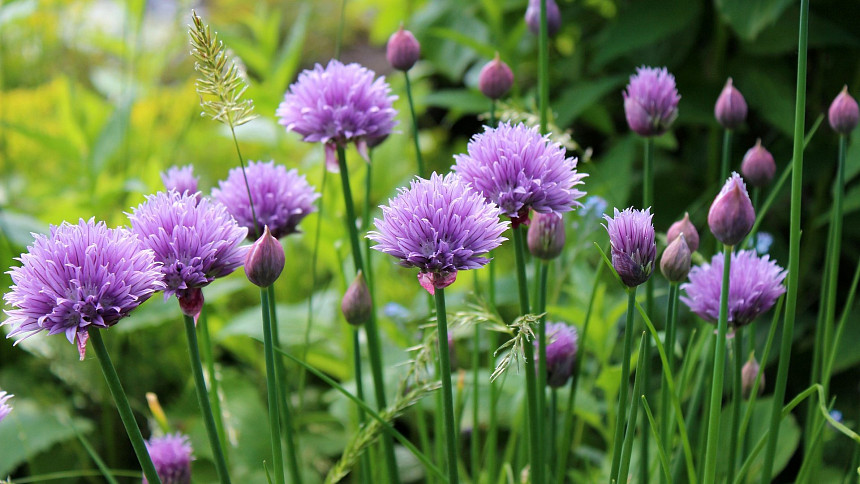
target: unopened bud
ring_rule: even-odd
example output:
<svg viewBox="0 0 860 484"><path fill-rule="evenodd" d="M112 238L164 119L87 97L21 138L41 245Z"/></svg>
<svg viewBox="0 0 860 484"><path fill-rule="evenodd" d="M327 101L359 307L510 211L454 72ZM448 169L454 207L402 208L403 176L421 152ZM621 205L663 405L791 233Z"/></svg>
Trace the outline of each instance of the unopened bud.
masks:
<svg viewBox="0 0 860 484"><path fill-rule="evenodd" d="M674 240L682 233L683 233L690 252L695 252L698 250L700 240L699 235L695 227L690 220L689 215L686 211L682 220L677 221L671 225L667 232L667 241L670 242Z"/></svg>
<svg viewBox="0 0 860 484"><path fill-rule="evenodd" d="M748 109L744 98L740 92L733 86L732 79L729 78L716 102L714 112L717 120L726 129L734 129L741 125L746 118Z"/></svg>
<svg viewBox="0 0 860 484"><path fill-rule="evenodd" d="M844 135L850 133L857 125L860 118L860 110L856 101L847 91L847 86L845 86L838 96L834 100L830 106L828 112L828 117L831 127L837 132Z"/></svg>
<svg viewBox="0 0 860 484"><path fill-rule="evenodd" d="M562 215L554 213L535 213L530 223L527 234L527 242L528 248L531 254L539 259L548 260L554 259L560 255L564 247L565 241L565 230Z"/></svg>
<svg viewBox="0 0 860 484"><path fill-rule="evenodd" d="M402 24L400 29L390 36L387 45L386 56L389 63L395 70L408 71L416 62L419 58L420 54L420 44L411 32L403 29Z"/></svg>
<svg viewBox="0 0 860 484"><path fill-rule="evenodd" d="M747 362L743 366L741 371L742 395L745 399L749 399L757 376L760 370L760 366L752 354L751 354ZM764 392L765 382L765 374L762 372L758 390L758 394L760 395Z"/></svg>
<svg viewBox="0 0 860 484"><path fill-rule="evenodd" d="M750 231L755 221L755 214L745 186L740 176L736 173L733 173L711 205L708 216L708 223L711 231L720 243L732 246L737 245Z"/></svg>
<svg viewBox="0 0 860 484"><path fill-rule="evenodd" d="M684 235L682 232L677 238L670 243L664 251L660 263L661 271L666 279L675 283L684 281L689 273L691 268L691 254Z"/></svg>
<svg viewBox="0 0 860 484"><path fill-rule="evenodd" d="M747 151L743 158L741 168L741 172L743 176L751 185L760 187L769 184L776 172L776 167L774 159L770 152L762 146L760 138L758 139L756 145Z"/></svg>
<svg viewBox="0 0 860 484"><path fill-rule="evenodd" d="M489 98L494 100L502 97L509 91L513 84L514 77L512 72L508 65L501 61L497 52L495 58L484 66L481 71L479 77L479 88L484 95Z"/></svg>
<svg viewBox="0 0 860 484"><path fill-rule="evenodd" d="M178 299L181 311L185 315L194 318L195 325L202 310L204 302L204 297L201 288L193 288L191 289L177 291L177 299Z"/></svg>
<svg viewBox="0 0 860 484"><path fill-rule="evenodd" d="M372 299L366 282L362 272L360 270L342 298L341 306L342 312L346 320L350 325L357 326L361 325L370 320L372 309Z"/></svg>
<svg viewBox="0 0 860 484"><path fill-rule="evenodd" d="M548 37L552 37L556 35L561 26L561 17L559 8L555 0L546 0L547 33ZM530 31L535 35L539 35L540 31L540 14L541 0L529 0L529 4L525 16L526 23Z"/></svg>
<svg viewBox="0 0 860 484"><path fill-rule="evenodd" d="M270 232L268 226L265 226L263 234L250 248L247 254L244 266L245 273L250 282L260 287L267 287L273 284L279 277L285 265L285 257L284 250L279 241Z"/></svg>

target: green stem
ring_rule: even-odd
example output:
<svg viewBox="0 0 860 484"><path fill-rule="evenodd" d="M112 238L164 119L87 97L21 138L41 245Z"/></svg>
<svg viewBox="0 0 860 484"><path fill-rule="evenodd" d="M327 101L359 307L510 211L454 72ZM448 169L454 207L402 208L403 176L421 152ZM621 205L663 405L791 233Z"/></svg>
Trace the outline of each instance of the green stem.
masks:
<svg viewBox="0 0 860 484"><path fill-rule="evenodd" d="M669 365L669 369L673 371L674 359L674 351L676 335L677 306L679 296L678 283L674 282L670 282L669 287L665 341L664 345L667 351L667 357ZM669 403L670 399L668 383L665 374L662 377L661 389L660 412L660 439L664 449L672 449L672 444L671 424L669 415L671 407ZM667 483L665 476L661 475L661 482Z"/></svg>
<svg viewBox="0 0 860 484"><path fill-rule="evenodd" d="M419 129L412 96L411 83L408 71L404 71L405 83L406 90L413 126L413 139L415 147L418 173L419 178L425 176L423 160L419 140Z"/></svg>
<svg viewBox="0 0 860 484"><path fill-rule="evenodd" d="M447 321L444 288L435 288L435 297L438 341L438 352L444 409L444 416L446 440L448 481L452 484L458 484L457 435L455 429L453 398L451 380L450 357L447 342Z"/></svg>
<svg viewBox="0 0 860 484"><path fill-rule="evenodd" d="M356 272L364 269L361 255L361 251L356 224L355 210L350 187L348 170L344 146L337 145L337 153L346 213L346 223L351 245L354 264ZM383 409L387 406L386 401L383 372L382 352L376 320L375 305L371 310L371 316L365 325L369 355L376 399L378 408ZM392 437L386 433L382 439L385 458L389 476L390 482L398 482L399 478Z"/></svg>
<svg viewBox="0 0 860 484"><path fill-rule="evenodd" d="M626 417L627 411L628 390L630 374L630 359L632 350L633 328L633 321L635 310L636 287L627 288L628 300L628 304L625 328L624 329L624 345L622 355L622 360L621 379L619 389L619 397L616 415L615 429L613 441L612 464L611 463L610 474L611 478L617 477L620 464L623 441L624 429L624 421Z"/></svg>
<svg viewBox="0 0 860 484"><path fill-rule="evenodd" d="M557 445L557 419L558 401L557 388L553 387L550 392L549 419L548 453L548 463L555 462L557 461L556 455ZM549 474L547 481L550 482L552 476ZM550 473L549 464L546 472Z"/></svg>
<svg viewBox="0 0 860 484"><path fill-rule="evenodd" d="M210 403L212 407L221 448L225 450L225 458L229 466L229 459L226 454L227 444L222 412L220 404L218 385L219 383L216 376L211 340L209 331L207 314L205 308L201 312L199 323L200 338L202 341L202 353L209 379L209 386L210 390L209 395Z"/></svg>
<svg viewBox="0 0 860 484"><path fill-rule="evenodd" d="M497 124L496 109L496 101L494 98L492 101L491 99L490 109L489 122L489 126L494 128Z"/></svg>
<svg viewBox="0 0 860 484"><path fill-rule="evenodd" d="M543 425L540 430L541 442L547 442L542 434L548 428L544 425L546 421L545 414L547 407L546 401L547 371L546 363L547 359L547 346L546 323L546 300L549 264L545 261L540 261L538 270L539 274L539 281L537 297L537 306L535 312L538 314L545 314L539 319L538 330L537 381L536 386L538 401L538 421ZM541 455L549 458L549 456L544 456L547 450L551 452L555 444L555 440L549 440L548 449L541 447ZM545 468L547 472L549 468L548 463L553 461L550 459L542 462Z"/></svg>
<svg viewBox="0 0 860 484"><path fill-rule="evenodd" d="M342 0L341 7L339 25L335 41L335 52L334 59L340 59L343 37L343 33L346 21L346 15L345 13L347 0Z"/></svg>
<svg viewBox="0 0 860 484"><path fill-rule="evenodd" d="M526 385L528 408L529 426L528 430L529 436L530 468L533 484L544 484L543 475L544 468L541 450L541 435L542 425L540 419L539 400L537 395L536 368L534 354L534 345L528 340L523 346L525 363ZM530 313L528 290L526 278L524 239L522 226L513 229L513 234L515 249L515 256L519 294L520 310L521 314L525 315Z"/></svg>
<svg viewBox="0 0 860 484"><path fill-rule="evenodd" d="M718 185L722 185L729 177L733 130L727 129L724 132L722 151L720 177L718 181Z"/></svg>
<svg viewBox="0 0 860 484"><path fill-rule="evenodd" d="M262 233L259 227L258 221L257 219L250 187L248 182L244 160L241 154L240 148L235 134L235 130L231 122L229 124L234 144L239 160L244 182L248 196L249 204L253 222L254 224L254 233L252 235L255 241Z"/></svg>
<svg viewBox="0 0 860 484"><path fill-rule="evenodd" d="M639 356L636 373L634 378L633 397L629 411L629 415L627 419L627 428L624 441L621 461L618 474L615 478L615 483L625 483L629 482L629 468L638 415L638 410L641 400L637 395L644 397L640 392L642 371L644 368L644 360L642 356L646 344L647 336L643 331L641 338L639 348Z"/></svg>
<svg viewBox="0 0 860 484"><path fill-rule="evenodd" d="M728 469L727 480L733 479L737 465L737 457L740 444L742 441L739 437L739 430L741 418L742 386L742 370L744 359L742 332L743 327L736 327L733 341L734 363L734 369L732 377L732 407L730 421L730 429L731 427L728 461Z"/></svg>
<svg viewBox="0 0 860 484"><path fill-rule="evenodd" d="M360 337L358 328L352 328L352 337L354 376L356 387L356 394L360 400L365 401L362 378L362 368L360 348ZM362 456L360 463L361 467L361 478L363 484L367 484L372 481L370 480L371 465L369 453L365 452ZM360 406L357 409L357 414L359 426L363 425L367 419L364 411Z"/></svg>
<svg viewBox="0 0 860 484"><path fill-rule="evenodd" d="M488 416L489 424L485 446L486 452L486 467L488 474L487 482L491 483L495 482L497 467L497 438L498 434L497 409L497 405L499 390L499 385L492 379L489 383L489 401ZM495 365L494 353L493 349L498 347L499 343L499 334L493 331L490 335L490 349L488 352L488 368L492 369ZM494 263L491 261L490 266L491 276L493 271ZM490 287L493 288L493 280L491 277L490 282ZM491 300L491 305L494 309L494 301Z"/></svg>
<svg viewBox="0 0 860 484"><path fill-rule="evenodd" d="M719 443L721 404L723 393L723 386L726 348L727 344L726 339L728 320L728 308L729 288L732 246L725 244L724 248L723 273L717 334L709 410L708 428L704 478L704 483L714 483L716 479L717 448Z"/></svg>
<svg viewBox="0 0 860 484"><path fill-rule="evenodd" d="M831 375L836 356L849 315L852 309L857 288L860 281L860 262L858 262L852 281L849 293L844 305L843 310L833 343L833 347L828 352L827 360L825 365L823 374L829 379Z"/></svg>
<svg viewBox="0 0 860 484"><path fill-rule="evenodd" d="M201 364L195 324L192 317L184 315L184 321L191 365L198 399L212 452L219 480L223 484L230 483L230 479L223 450L220 445L220 441L209 400ZM274 431L279 430L276 426Z"/></svg>
<svg viewBox="0 0 860 484"><path fill-rule="evenodd" d="M480 327L476 324L474 327L472 360L473 380L472 413L471 452L472 478L473 482L479 482L480 474L480 436L479 417L480 401L479 397L480 341Z"/></svg>
<svg viewBox="0 0 860 484"><path fill-rule="evenodd" d="M791 197L788 283L785 315L778 371L771 412L771 430L767 445L761 477L761 483L766 484L770 482L778 437L780 410L784 400L791 354L799 283L799 261L800 253L803 151L803 136L805 120L806 79L809 0L801 0L798 51L797 87L796 96Z"/></svg>
<svg viewBox="0 0 860 484"><path fill-rule="evenodd" d="M271 317L269 307L269 296L266 288L261 288L260 293L263 324L264 348L266 371L268 412L271 446L272 450L273 482L284 484L284 469L281 437L280 410L277 371L275 361Z"/></svg>
<svg viewBox="0 0 860 484"><path fill-rule="evenodd" d="M650 207L653 214L654 206L654 174L655 150L653 138L649 137L645 139L645 148L643 194L643 208ZM640 476L639 480L641 484L647 484L649 479L648 466L650 462L649 455L649 443L650 433L644 428L646 424L643 420L643 430L641 434L640 460ZM647 339L641 357L643 361L641 377L643 394L647 397L649 386L650 360L650 345ZM654 315L654 278L649 278L646 284L646 310L650 317ZM634 395L633 403L639 402L639 398Z"/></svg>
<svg viewBox="0 0 860 484"><path fill-rule="evenodd" d="M146 447L142 434L137 424L118 375L103 340L101 330L90 330L89 335L89 340L96 353L107 384L116 406L144 475L149 483L161 483Z"/></svg>
<svg viewBox="0 0 860 484"><path fill-rule="evenodd" d="M549 90L548 43L546 0L540 0L540 21L539 44L539 99L540 131L542 135L548 132Z"/></svg>
<svg viewBox="0 0 860 484"><path fill-rule="evenodd" d="M840 134L837 170L837 174L834 189L831 226L833 237L832 244L828 250L830 257L830 267L828 272L829 280L828 284L829 288L824 325L824 335L822 359L827 361L833 343L831 332L835 320L836 304L836 296L840 261L845 175L845 159L847 143L847 136ZM826 394L829 388L829 374L822 374L822 385Z"/></svg>

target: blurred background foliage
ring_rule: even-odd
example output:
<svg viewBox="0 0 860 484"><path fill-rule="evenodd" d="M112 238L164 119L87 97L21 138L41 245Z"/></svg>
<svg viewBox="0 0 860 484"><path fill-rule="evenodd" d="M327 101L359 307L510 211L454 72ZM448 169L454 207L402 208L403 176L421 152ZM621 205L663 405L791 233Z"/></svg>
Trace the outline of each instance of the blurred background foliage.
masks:
<svg viewBox="0 0 860 484"><path fill-rule="evenodd" d="M322 147L303 143L275 123L274 110L300 70L332 59L340 38L343 61L356 61L387 77L398 99L399 131L373 152L371 208L385 202L416 170L402 75L386 65L383 46L402 22L422 42L422 60L411 70L424 157L432 170L445 171L485 119L489 104L476 88L479 69L498 51L517 78L504 112L533 112L536 101L537 42L522 22L528 0L288 0L251 2L220 0L198 3L185 0L0 0L0 259L7 268L32 240L31 232L46 232L49 224L94 217L114 225L127 224L125 213L161 186L159 172L173 165L193 164L205 194L238 163L228 130L200 116L187 35L190 8L195 8L243 64L259 118L236 131L246 160L272 160L297 169L324 192L320 211L302 222L303 233L285 240L288 266L276 287L283 336L289 350L350 384L350 334L336 309L349 271L340 190L324 172ZM675 75L682 98L675 128L657 140L655 226L662 232L687 210L703 235L708 205L716 191L721 131L713 117L713 103L729 76L751 106L747 123L736 132L732 161L736 170L745 151L760 137L782 171L790 159L794 96L798 5L790 0L639 1L559 0L564 24L550 45L551 103L555 123L571 134L589 194L607 199L609 209L639 204L641 143L625 126L621 92L635 66L664 64ZM86 435L112 468L134 468L132 455L93 358L78 363L75 350L60 338L35 336L13 349L10 340L0 340L0 387L16 394L14 414L0 428L0 477L94 468L74 435ZM207 288L207 314L213 331L231 442L230 461L239 482L263 482L262 461L266 455L262 353L260 347L255 293L240 272ZM174 428L190 433L196 452L195 474L200 482L215 479L189 376L176 304L156 298L111 331L108 341L141 422L149 416L143 392L157 392ZM789 395L806 387L822 255L837 139L824 122L806 150L800 304ZM585 353L585 389L576 412L582 419L576 477L587 482L600 465L608 428L605 401L613 402L617 389L616 324L623 313L623 297L609 278L602 281ZM821 0L811 5L807 127L813 125L845 83L856 96L860 87L860 3L848 0ZM373 261L391 389L427 315L426 298L409 272L376 255ZM292 399L302 412L299 424L304 471L315 481L337 457L353 428L350 405L316 380L310 379ZM570 248L552 268L557 289L550 299L550 317L581 325L596 259L592 242L607 243L596 208L567 217ZM860 235L860 143L852 142L848 154L842 266L855 267ZM833 392L847 422L857 422L859 345L845 345L837 358ZM788 193L784 189L761 228L773 235L772 256L787 265ZM508 318L516 314L513 279L500 280L501 313ZM364 201L365 163L349 152L355 197ZM798 432L786 433L778 463L790 476ZM844 468L849 457L831 434L824 455L832 468ZM451 308L462 308L470 296L472 274L464 274L452 292ZM403 452L404 478L421 479L421 469ZM521 398L515 373L504 387L514 402ZM505 247L498 252L499 267L509 267L512 256ZM299 391L299 369L291 367L290 386ZM860 325L849 325L846 341L860 337ZM702 325L682 308L687 328ZM847 287L852 271L842 270L840 288ZM664 281L657 279L658 296L664 296ZM768 325L756 325L761 342ZM514 421L513 406L502 411Z"/></svg>

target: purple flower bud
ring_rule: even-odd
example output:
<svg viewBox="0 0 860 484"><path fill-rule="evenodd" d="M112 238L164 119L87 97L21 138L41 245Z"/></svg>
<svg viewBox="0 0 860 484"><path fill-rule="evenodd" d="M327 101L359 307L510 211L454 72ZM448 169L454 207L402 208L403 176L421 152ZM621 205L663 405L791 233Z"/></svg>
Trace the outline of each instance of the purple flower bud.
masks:
<svg viewBox="0 0 860 484"><path fill-rule="evenodd" d="M199 316L202 310L204 303L204 297L201 288L197 287L195 288L177 290L176 294L179 304L181 312L185 315L193 318L196 325Z"/></svg>
<svg viewBox="0 0 860 484"><path fill-rule="evenodd" d="M625 113L630 128L639 135L649 137L663 134L671 125L677 117L680 98L676 86L674 77L664 68L654 68L642 66L637 69L637 73L631 77L626 89L623 93Z"/></svg>
<svg viewBox="0 0 860 484"><path fill-rule="evenodd" d="M556 35L561 26L561 17L559 8L555 0L546 0L547 31L548 37L552 37ZM529 5L526 11L525 18L526 23L530 31L535 35L539 35L540 31L540 12L541 0L529 0Z"/></svg>
<svg viewBox="0 0 860 484"><path fill-rule="evenodd" d="M612 264L624 284L630 287L635 287L644 283L649 279L653 271L656 254L655 234L650 209L636 210L631 207L620 212L614 208L614 219L605 214L604 219L608 222L605 226L609 234L611 246L611 258Z"/></svg>
<svg viewBox="0 0 860 484"><path fill-rule="evenodd" d="M661 258L660 265L661 271L666 279L672 282L680 282L685 280L691 269L691 253L683 233L681 233L666 248Z"/></svg>
<svg viewBox="0 0 860 484"><path fill-rule="evenodd" d="M359 271L355 278L345 293L342 299L341 306L342 312L346 320L350 325L359 326L369 321L372 311L372 301L368 286L363 275L362 271Z"/></svg>
<svg viewBox="0 0 860 484"><path fill-rule="evenodd" d="M177 433L149 439L145 444L158 476L163 484L191 484L191 473L192 449L188 437L177 432ZM145 477L142 484L147 484Z"/></svg>
<svg viewBox="0 0 860 484"><path fill-rule="evenodd" d="M508 65L501 61L498 52L493 60L487 63L482 69L479 76L479 88L484 95L493 100L498 99L505 95L513 85L514 77L512 72Z"/></svg>
<svg viewBox="0 0 860 484"><path fill-rule="evenodd" d="M408 71L416 62L420 55L420 44L411 32L403 29L402 24L398 31L391 35L388 41L386 55L389 64L395 69L403 71Z"/></svg>
<svg viewBox="0 0 860 484"><path fill-rule="evenodd" d="M726 129L731 130L736 128L742 124L746 118L748 109L744 98L740 92L733 86L732 79L729 77L715 105L714 112L717 121Z"/></svg>
<svg viewBox="0 0 860 484"><path fill-rule="evenodd" d="M758 139L756 145L747 151L743 158L741 168L741 172L743 176L751 185L760 187L769 184L775 175L776 169L774 158L769 151L762 146L760 138Z"/></svg>
<svg viewBox="0 0 860 484"><path fill-rule="evenodd" d="M760 365L751 353L748 361L744 364L741 371L742 395L744 399L749 399L757 376L760 370ZM763 394L765 385L765 374L762 372L758 390L759 395Z"/></svg>
<svg viewBox="0 0 860 484"><path fill-rule="evenodd" d="M12 407L6 403L10 399L15 395L7 394L7 391L0 391L0 423L12 411Z"/></svg>
<svg viewBox="0 0 860 484"><path fill-rule="evenodd" d="M575 327L562 323L546 323L545 330L547 342L546 353L547 385L554 388L563 387L571 376L578 349L578 335ZM536 349L538 344L536 340L534 344Z"/></svg>
<svg viewBox="0 0 860 484"><path fill-rule="evenodd" d="M755 221L755 213L743 180L737 173L733 172L712 204L708 216L708 223L711 231L720 243L732 246L738 244L750 231Z"/></svg>
<svg viewBox="0 0 860 484"><path fill-rule="evenodd" d="M563 249L565 242L565 230L562 215L555 213L535 213L532 218L529 227L527 235L527 242L528 248L531 254L539 259L548 260L554 259L560 255Z"/></svg>
<svg viewBox="0 0 860 484"><path fill-rule="evenodd" d="M674 241L682 232L690 252L695 252L698 250L700 241L698 232L695 227L691 222L689 218L689 214L685 212L684 218L672 224L667 232L667 241Z"/></svg>
<svg viewBox="0 0 860 484"><path fill-rule="evenodd" d="M860 109L858 109L858 104L854 98L848 93L846 85L830 106L828 112L828 118L832 129L841 134L846 135L852 131L857 125L860 118Z"/></svg>
<svg viewBox="0 0 860 484"><path fill-rule="evenodd" d="M285 255L284 250L279 241L270 232L268 226L265 226L263 235L255 242L251 246L247 254L244 266L245 273L250 282L260 287L267 287L271 285L278 279L285 265Z"/></svg>

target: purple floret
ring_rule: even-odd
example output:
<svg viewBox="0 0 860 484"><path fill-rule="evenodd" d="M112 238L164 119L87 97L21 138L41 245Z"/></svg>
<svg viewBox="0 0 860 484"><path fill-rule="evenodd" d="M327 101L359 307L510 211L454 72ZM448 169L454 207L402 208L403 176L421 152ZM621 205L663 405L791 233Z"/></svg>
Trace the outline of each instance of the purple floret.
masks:
<svg viewBox="0 0 860 484"><path fill-rule="evenodd" d="M629 287L635 287L644 283L649 279L653 271L656 254L655 234L650 209L640 210L629 208L619 212L616 207L614 211L614 219L605 214L604 219L608 222L605 226L610 236L612 265L618 273L623 283Z"/></svg>
<svg viewBox="0 0 860 484"><path fill-rule="evenodd" d="M189 290L204 287L217 278L228 275L243 264L248 247L239 246L247 234L247 229L238 225L222 204L204 198L198 201L194 195L170 191L151 195L129 215L133 230L141 239L144 246L154 251L156 260L163 264L165 298L175 294L182 299Z"/></svg>
<svg viewBox="0 0 860 484"><path fill-rule="evenodd" d="M541 213L563 213L582 205L577 200L586 194L575 188L586 175L576 172L577 158L568 158L564 149L560 144L551 142L547 136L541 136L537 129L520 124L513 126L507 123L502 123L496 128L485 127L484 133L475 135L468 145L468 154L455 155L456 162L453 169L477 190L481 192L487 200L499 206L503 214L511 218L514 226L528 223L529 209Z"/></svg>
<svg viewBox="0 0 860 484"><path fill-rule="evenodd" d="M397 196L389 201L389 206L382 206L383 218L374 221L377 230L369 232L367 237L378 243L372 248L398 258L401 266L420 268L419 279L426 290L445 287L454 281L457 271L480 268L490 260L483 256L507 239L500 236L508 228L508 222L500 222L498 207L487 203L482 195L470 187L462 178L455 174L439 175L434 173L429 180L419 178L411 182L410 188L400 188Z"/></svg>
<svg viewBox="0 0 860 484"><path fill-rule="evenodd" d="M189 484L191 480L191 473L192 449L188 437L177 432L160 437L154 437L145 442L147 448L158 476L163 484ZM144 476L143 484L148 482Z"/></svg>
<svg viewBox="0 0 860 484"><path fill-rule="evenodd" d="M773 306L776 301L786 290L782 283L788 273L766 255L759 257L753 250L734 252L731 259L728 305L728 321L731 326L742 326L750 323ZM717 322L719 315L724 256L722 252L713 256L710 264L706 263L691 270L688 283L683 284L681 288L686 294L679 298L696 314L709 322Z"/></svg>
<svg viewBox="0 0 860 484"><path fill-rule="evenodd" d="M49 236L36 234L34 243L18 260L23 264L8 271L14 283L4 297L5 301L14 308L5 312L9 316L2 324L12 326L9 336L22 335L22 339L46 329L49 334L65 334L70 343L76 343L83 360L90 329L111 327L145 301L155 292L164 288L160 267L152 251L147 249L136 235L123 228L111 229L103 222L81 220L75 225L67 223L51 227Z"/></svg>
<svg viewBox="0 0 860 484"><path fill-rule="evenodd" d="M277 165L273 162L251 162L247 165L246 171L248 188L245 181L241 168L231 169L227 179L219 182L219 188L213 189L212 196L226 207L228 211L240 225L248 229L250 235L256 231L248 197L249 186L253 199L253 203L260 231L267 225L274 237L278 239L296 232L298 223L306 216L315 210L314 202L320 196L307 181L296 169L288 170L282 165Z"/></svg>
<svg viewBox="0 0 860 484"><path fill-rule="evenodd" d="M642 66L638 68L636 74L630 77L630 81L623 93L625 113L630 128L635 132L643 136L653 136L663 134L671 125L678 115L678 104L680 100L680 96L676 88L674 77L665 68L655 68Z"/></svg>

